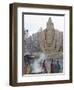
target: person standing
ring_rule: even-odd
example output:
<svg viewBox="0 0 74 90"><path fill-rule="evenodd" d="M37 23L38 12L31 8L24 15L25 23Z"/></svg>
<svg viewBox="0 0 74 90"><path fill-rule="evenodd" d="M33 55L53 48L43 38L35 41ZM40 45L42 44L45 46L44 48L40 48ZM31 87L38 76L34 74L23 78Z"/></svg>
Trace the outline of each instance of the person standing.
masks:
<svg viewBox="0 0 74 90"><path fill-rule="evenodd" d="M52 58L51 65L51 73L55 73L55 65L53 61L53 60Z"/></svg>
<svg viewBox="0 0 74 90"><path fill-rule="evenodd" d="M56 73L59 73L61 69L61 65L60 67L59 61L57 61L56 68Z"/></svg>
<svg viewBox="0 0 74 90"><path fill-rule="evenodd" d="M42 68L43 66L44 73L48 73L47 69L47 65L45 59L43 62Z"/></svg>

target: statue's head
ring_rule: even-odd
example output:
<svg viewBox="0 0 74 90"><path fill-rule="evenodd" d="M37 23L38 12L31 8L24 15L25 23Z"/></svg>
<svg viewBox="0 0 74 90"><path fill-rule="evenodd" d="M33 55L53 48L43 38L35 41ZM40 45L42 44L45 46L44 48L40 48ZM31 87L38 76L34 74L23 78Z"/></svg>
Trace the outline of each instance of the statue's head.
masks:
<svg viewBox="0 0 74 90"><path fill-rule="evenodd" d="M50 16L47 23L47 30L52 30L50 29L54 28L54 25Z"/></svg>
<svg viewBox="0 0 74 90"><path fill-rule="evenodd" d="M48 23L52 23L52 21L51 17L49 17L48 22Z"/></svg>

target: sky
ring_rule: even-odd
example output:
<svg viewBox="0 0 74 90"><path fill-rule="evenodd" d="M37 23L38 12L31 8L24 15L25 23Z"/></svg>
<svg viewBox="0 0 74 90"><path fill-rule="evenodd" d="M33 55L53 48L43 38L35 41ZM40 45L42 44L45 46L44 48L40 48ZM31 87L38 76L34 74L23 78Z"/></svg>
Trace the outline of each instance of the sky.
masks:
<svg viewBox="0 0 74 90"><path fill-rule="evenodd" d="M54 24L54 28L58 30L63 32L64 30L64 16L52 16L38 15L24 15L24 28L29 30L29 35L33 35L31 34L38 32L40 29L41 26L43 30L44 29L46 28L46 24L50 16L52 20L52 21Z"/></svg>

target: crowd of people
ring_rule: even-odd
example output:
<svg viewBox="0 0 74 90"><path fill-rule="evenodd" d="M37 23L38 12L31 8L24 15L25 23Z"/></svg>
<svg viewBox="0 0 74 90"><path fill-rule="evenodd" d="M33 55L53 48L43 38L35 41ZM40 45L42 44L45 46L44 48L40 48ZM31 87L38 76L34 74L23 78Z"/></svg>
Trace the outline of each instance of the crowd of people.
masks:
<svg viewBox="0 0 74 90"><path fill-rule="evenodd" d="M52 59L51 66L51 73L59 73L61 69L61 67L58 60L57 59L56 64L52 62L54 61Z"/></svg>
<svg viewBox="0 0 74 90"><path fill-rule="evenodd" d="M45 60L44 59L42 63L39 63L39 64L42 69L42 71L40 72L35 72L38 73L60 73L61 71L61 66L59 60L55 60L57 61L53 60L52 58L50 65L50 72L48 72L48 62ZM29 62L29 58L30 58L31 61L31 58L29 56L27 59L27 61L25 57L26 63L25 61L24 70L24 74L32 74L32 65L30 61ZM53 62L55 61L56 63ZM39 68L38 66L37 68Z"/></svg>

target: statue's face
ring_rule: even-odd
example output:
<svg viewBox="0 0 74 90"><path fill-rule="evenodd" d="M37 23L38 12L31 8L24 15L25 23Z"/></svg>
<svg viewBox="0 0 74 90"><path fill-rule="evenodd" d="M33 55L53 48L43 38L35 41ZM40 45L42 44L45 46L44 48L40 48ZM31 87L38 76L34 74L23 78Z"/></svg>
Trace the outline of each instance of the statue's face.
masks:
<svg viewBox="0 0 74 90"><path fill-rule="evenodd" d="M54 30L54 24L52 23L47 23L47 30Z"/></svg>

